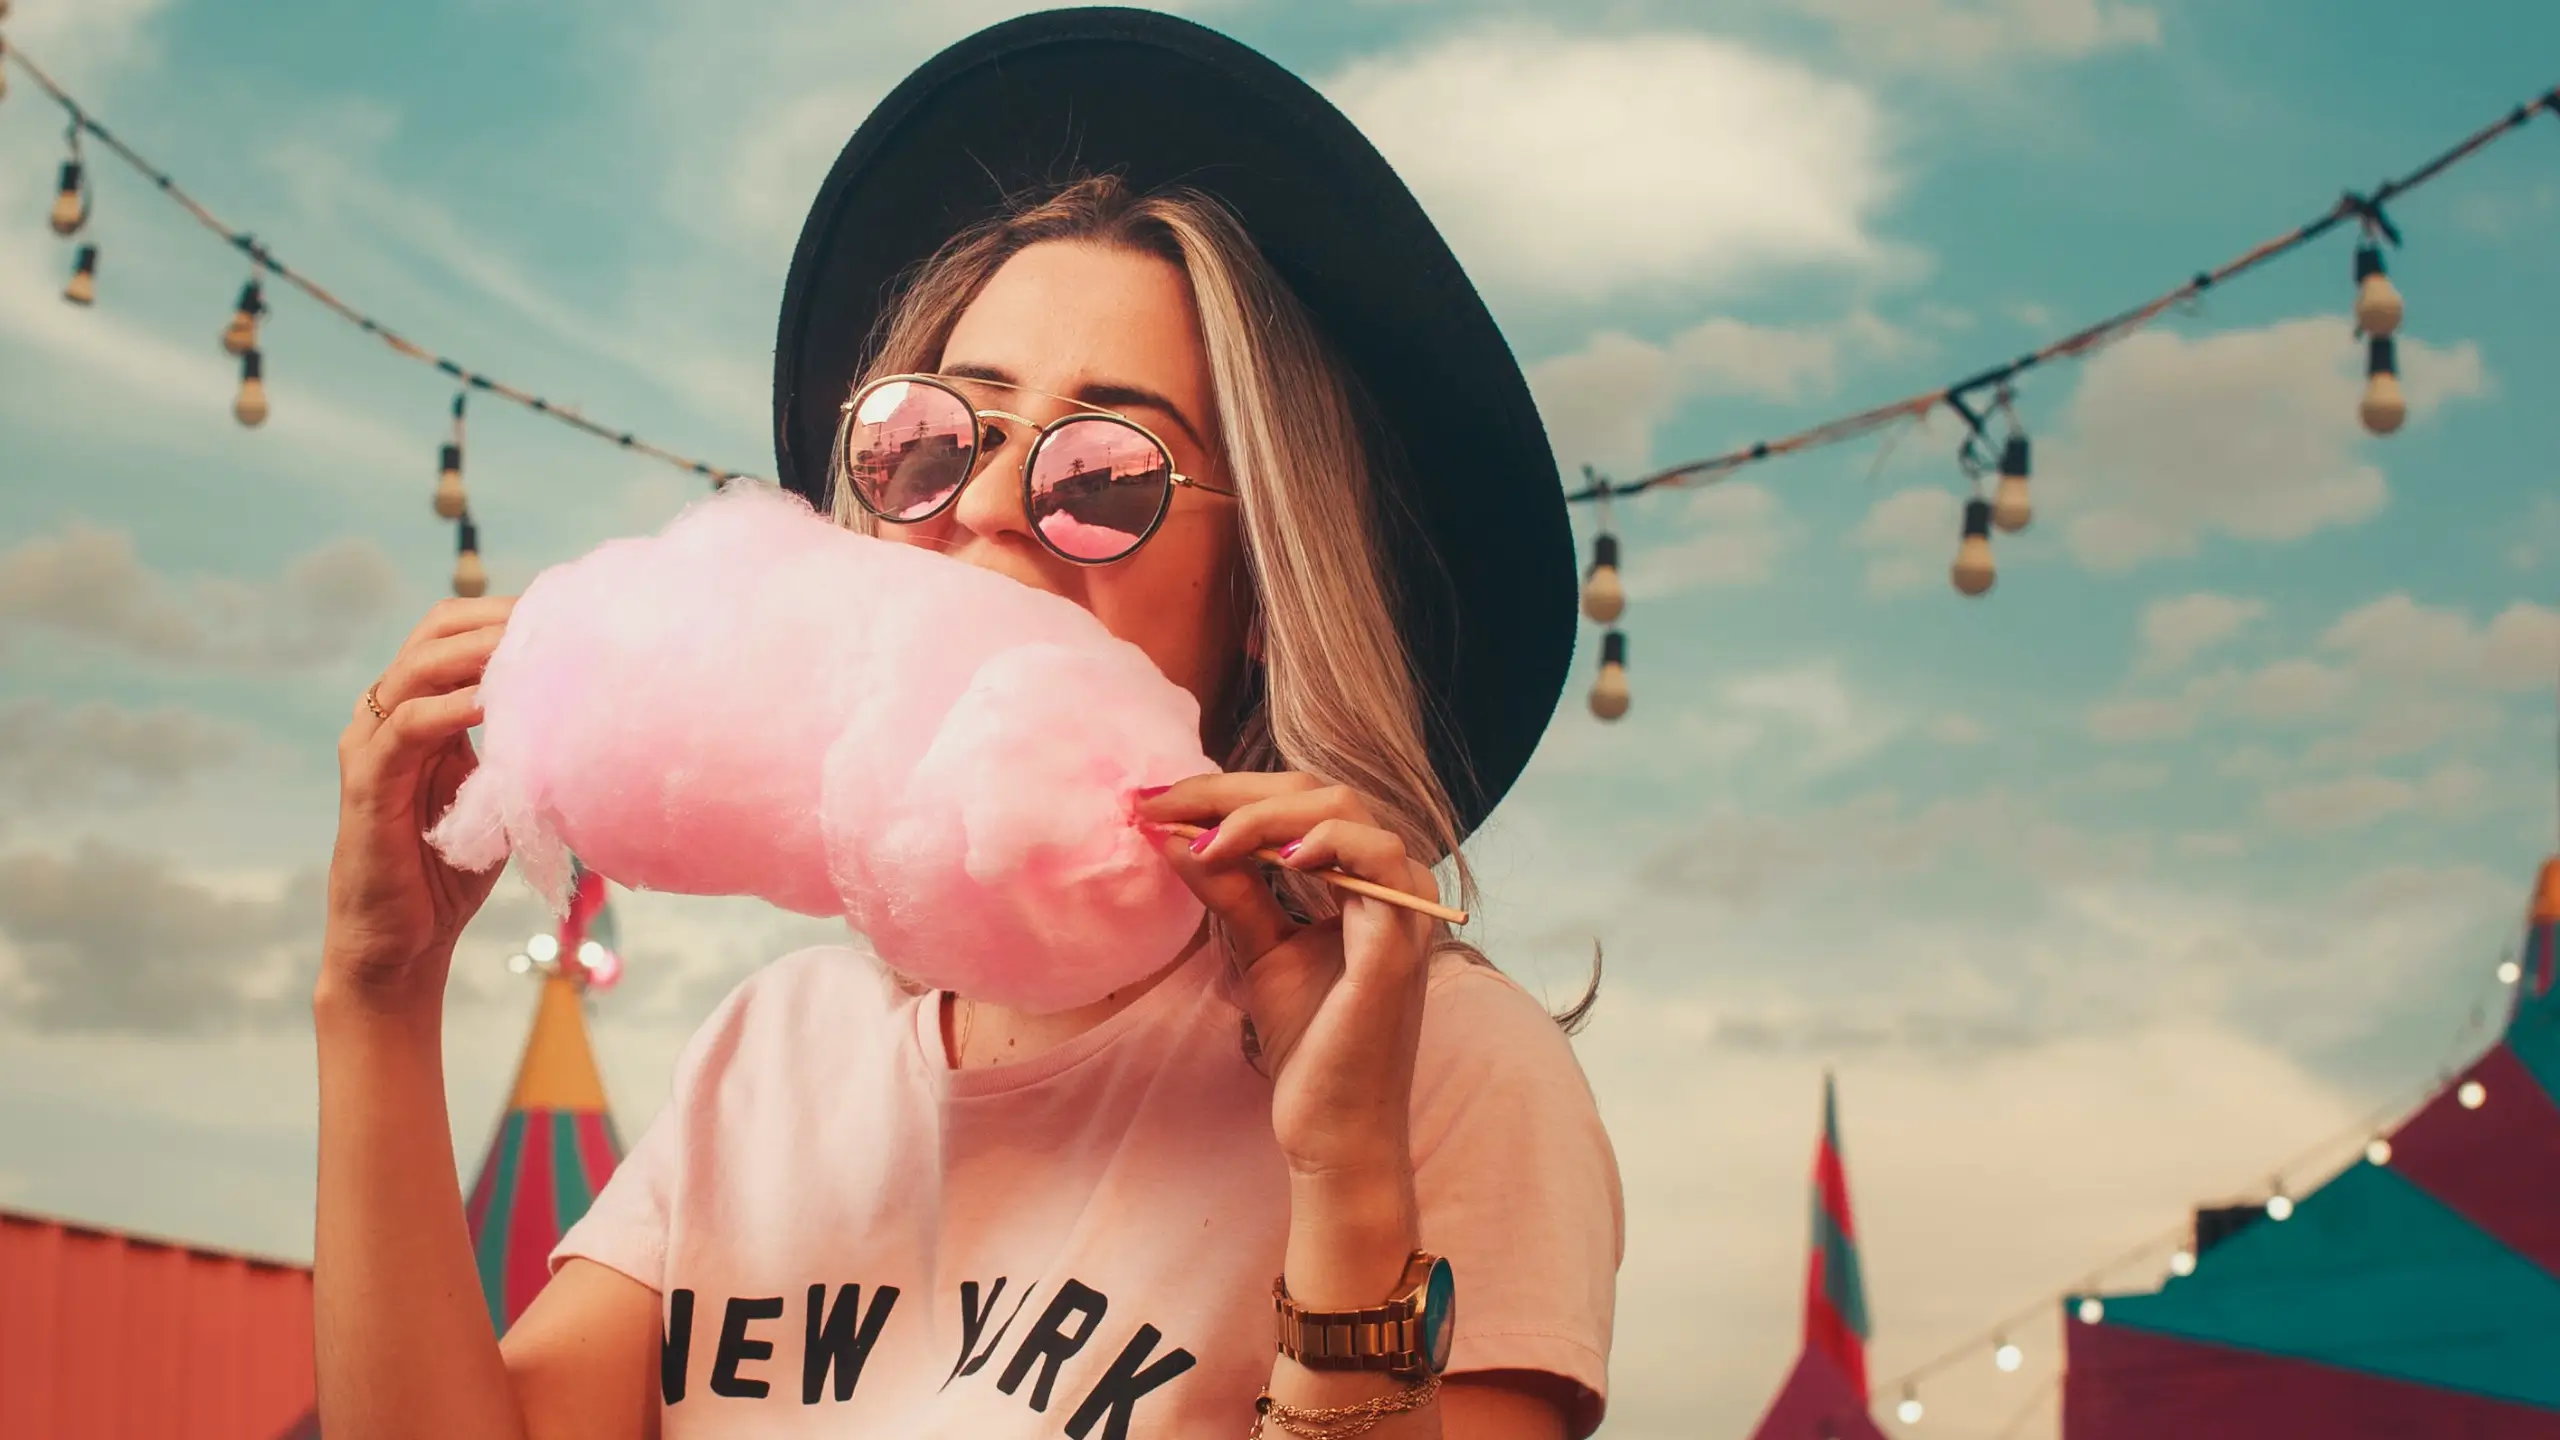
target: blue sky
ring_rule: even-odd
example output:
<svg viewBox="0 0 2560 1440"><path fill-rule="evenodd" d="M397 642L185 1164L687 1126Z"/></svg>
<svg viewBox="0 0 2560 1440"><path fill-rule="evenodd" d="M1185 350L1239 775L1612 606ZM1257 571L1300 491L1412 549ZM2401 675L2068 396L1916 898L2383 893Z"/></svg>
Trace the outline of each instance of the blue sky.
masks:
<svg viewBox="0 0 2560 1440"><path fill-rule="evenodd" d="M1477 847L1494 958L1559 997L1601 939L1612 978L1581 1052L1619 1144L1631 1210L1612 1437L1740 1431L1791 1353L1819 1071L1836 1066L1884 1375L1918 1362L2177 1222L2189 1202L2263 1192L2285 1159L2425 1081L2456 1053L2554 825L2560 502L2555 496L2560 122L2545 118L2398 207L2411 423L2387 442L2357 432L2347 239L2335 236L2084 365L2035 374L2017 402L2038 443L2037 524L2000 542L1998 589L1969 603L1946 588L1959 486L1949 422L1754 469L1728 486L1623 505L1637 709L1610 729L1580 712L1590 652L1536 766ZM1563 464L1632 473L1968 374L2302 221L2560 80L2560 11L2504 0L2447 21L2374 0L1741 0L1725 6L1221 2L1193 12L1287 62L1346 106L1425 197L1529 365ZM410 619L443 588L452 537L426 510L449 389L298 299L280 296L265 341L274 419L253 434L228 419L233 370L214 344L240 277L237 260L113 164L99 165L97 309L55 298L69 258L44 227L60 117L14 74L0 133L0 1202L285 1253L308 1253L311 1085L301 1006L334 805L329 738ZM844 136L898 75L1006 4L267 4L255 24L200 0L19 0L6 32L232 221L426 343L681 450L761 470L772 315L802 207ZM469 483L496 585L673 514L694 483L495 404L473 409ZM809 930L743 905L636 896L624 906L634 974L594 1020L627 1129L656 1108L676 1045L724 989ZM507 890L465 954L450 1022L457 1143L482 1146L530 998L498 961L538 920ZM1930 1389L1930 1433L2051 1432L2052 1325L2033 1324L2020 1377L1965 1366Z"/></svg>

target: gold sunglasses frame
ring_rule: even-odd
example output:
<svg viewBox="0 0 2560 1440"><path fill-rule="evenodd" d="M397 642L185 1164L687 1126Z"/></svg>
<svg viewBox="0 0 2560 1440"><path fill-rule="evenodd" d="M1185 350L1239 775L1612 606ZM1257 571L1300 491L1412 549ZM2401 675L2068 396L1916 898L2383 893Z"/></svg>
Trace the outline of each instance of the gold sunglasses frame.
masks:
<svg viewBox="0 0 2560 1440"><path fill-rule="evenodd" d="M1012 411L979 406L949 378L920 372L882 376L861 386L843 403L831 460L837 486L848 489L866 512L883 523L907 525L925 523L947 512L978 477L992 451L982 442L988 419L1007 421L1034 432L1020 464L1022 503L1026 517L1031 513L1033 495L1031 478L1043 447L1057 430L1075 422L1097 420L1115 422L1139 433L1163 455L1168 482L1162 501L1145 530L1121 553L1104 559L1090 559L1066 553L1034 523L1029 527L1045 550L1072 564L1101 567L1130 558L1152 538L1170 514L1174 489L1183 488L1234 500L1239 494L1190 477L1176 469L1172 448L1155 431L1130 416L1098 407L1072 397L1005 382L980 380L972 382L1063 402L1077 408L1044 424ZM972 416L971 457L968 469L946 497L923 514L902 517L884 513L851 478L852 465L849 450L854 412L864 399L884 386L901 382L927 385L953 397Z"/></svg>

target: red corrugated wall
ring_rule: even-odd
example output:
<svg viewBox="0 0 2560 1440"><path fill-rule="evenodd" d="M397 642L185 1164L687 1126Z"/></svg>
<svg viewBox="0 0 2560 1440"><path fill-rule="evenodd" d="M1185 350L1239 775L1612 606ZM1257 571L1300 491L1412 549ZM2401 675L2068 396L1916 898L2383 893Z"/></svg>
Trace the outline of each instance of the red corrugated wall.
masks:
<svg viewBox="0 0 2560 1440"><path fill-rule="evenodd" d="M0 1440L276 1440L312 1409L314 1393L311 1277L308 1268L120 1234L42 1217L0 1212Z"/></svg>

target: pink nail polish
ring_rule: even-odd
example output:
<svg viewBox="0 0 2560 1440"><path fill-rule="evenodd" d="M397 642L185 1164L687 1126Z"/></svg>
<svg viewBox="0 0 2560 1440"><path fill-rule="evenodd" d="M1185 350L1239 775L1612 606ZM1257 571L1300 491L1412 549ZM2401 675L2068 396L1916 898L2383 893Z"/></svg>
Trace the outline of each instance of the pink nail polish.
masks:
<svg viewBox="0 0 2560 1440"><path fill-rule="evenodd" d="M1278 849L1278 855L1284 860L1289 858L1300 849L1302 842L1292 842Z"/></svg>
<svg viewBox="0 0 2560 1440"><path fill-rule="evenodd" d="M1138 788L1135 792L1136 798L1142 800L1153 799L1167 792L1172 787L1169 785L1157 785Z"/></svg>
<svg viewBox="0 0 2560 1440"><path fill-rule="evenodd" d="M1211 845L1217 834L1217 829L1213 827L1203 831L1191 841L1190 847L1194 854L1203 853Z"/></svg>

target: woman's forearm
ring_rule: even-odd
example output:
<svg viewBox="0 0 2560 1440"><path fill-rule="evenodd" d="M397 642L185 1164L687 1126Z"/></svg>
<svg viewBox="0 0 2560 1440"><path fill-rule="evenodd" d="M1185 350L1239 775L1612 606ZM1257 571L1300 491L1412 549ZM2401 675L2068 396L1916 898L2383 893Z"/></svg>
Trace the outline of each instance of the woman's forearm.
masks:
<svg viewBox="0 0 2560 1440"><path fill-rule="evenodd" d="M318 1386L322 1424L332 1440L469 1436L481 1440L523 1440L523 1425L480 1288L453 1156L442 1069L440 985L422 994L366 994L360 983L325 978L314 996L320 1095L315 1273Z"/></svg>

